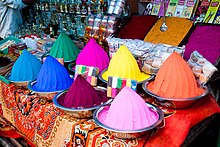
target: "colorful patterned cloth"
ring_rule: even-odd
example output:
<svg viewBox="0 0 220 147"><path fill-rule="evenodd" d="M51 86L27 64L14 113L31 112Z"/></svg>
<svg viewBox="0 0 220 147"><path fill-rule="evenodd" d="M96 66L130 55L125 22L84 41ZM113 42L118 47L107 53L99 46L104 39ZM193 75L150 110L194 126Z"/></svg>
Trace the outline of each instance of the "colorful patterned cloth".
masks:
<svg viewBox="0 0 220 147"><path fill-rule="evenodd" d="M99 72L99 68L95 67L80 65L76 65L75 74L74 79L76 79L77 75L81 74L92 86L96 86L97 84L97 77Z"/></svg>
<svg viewBox="0 0 220 147"><path fill-rule="evenodd" d="M114 98L121 90L123 88L126 86L131 88L132 90L136 91L137 85L137 80L133 80L124 78L116 77L109 76L108 78L107 87L107 96L110 97Z"/></svg>
<svg viewBox="0 0 220 147"><path fill-rule="evenodd" d="M33 146L44 146L57 147L64 146L79 147L83 146L90 147L125 147L162 146L162 147L167 146L181 146L191 127L195 125L202 120L216 113L220 113L220 109L218 105L211 95L206 96L197 102L190 108L178 110L162 108L165 114L165 127L153 131L152 136L144 136L143 138L134 140L126 140L118 139L111 135L106 130L99 127L94 123L93 119L77 119L69 116L59 109L55 107L53 103L49 101L42 103L42 100L35 94L27 90L17 88L13 85L0 82L0 89L1 115L0 124L6 124L7 121L11 124L8 128L7 125L0 125L0 135L4 134L7 137L14 137L14 138L22 136ZM157 104L152 98L146 96L145 100Z"/></svg>

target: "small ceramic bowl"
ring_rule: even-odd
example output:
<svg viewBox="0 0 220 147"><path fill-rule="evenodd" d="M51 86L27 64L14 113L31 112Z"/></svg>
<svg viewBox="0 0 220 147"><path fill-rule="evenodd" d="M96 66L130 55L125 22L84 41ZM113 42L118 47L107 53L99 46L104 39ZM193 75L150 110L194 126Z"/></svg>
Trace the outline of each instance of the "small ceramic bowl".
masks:
<svg viewBox="0 0 220 147"><path fill-rule="evenodd" d="M198 100L204 97L208 94L209 90L208 92L208 87L206 86L200 87L204 89L204 91L201 95L189 98L167 98L159 96L150 91L147 87L150 82L149 81L144 83L142 84L144 85L142 85L145 92L156 99L157 102L162 106L169 108L178 109L185 108L189 107Z"/></svg>
<svg viewBox="0 0 220 147"><path fill-rule="evenodd" d="M63 95L67 93L67 90L66 90L64 91L63 91L54 96L53 101L54 105L65 112L67 114L73 117L82 119L83 118L87 118L92 117L93 113L93 111L99 107L107 104L113 100L111 99L108 100L108 101L96 106L88 108L68 108L63 106L58 103L58 99ZM100 87L93 87L97 90L101 91L106 92L106 88Z"/></svg>
<svg viewBox="0 0 220 147"><path fill-rule="evenodd" d="M60 92L64 90L65 90L67 89L58 90L60 91L55 91L47 92L37 91L33 89L33 86L36 82L36 80L32 81L27 83L29 84L27 85L28 89L36 93L42 98L44 98L48 100L52 100L55 95Z"/></svg>
<svg viewBox="0 0 220 147"><path fill-rule="evenodd" d="M120 130L112 128L104 124L100 121L99 116L100 115L102 111L109 109L110 105L110 104L103 106L102 106L95 110L95 112L93 114L93 118L96 124L105 129L112 135L117 138L124 139L135 139L140 138L144 136L151 135L153 130L157 128L158 129L163 128L165 126L164 115L161 109L160 109L152 104L148 103L145 104L151 109L157 113L158 113L158 119L155 123L150 126L141 129L135 130Z"/></svg>

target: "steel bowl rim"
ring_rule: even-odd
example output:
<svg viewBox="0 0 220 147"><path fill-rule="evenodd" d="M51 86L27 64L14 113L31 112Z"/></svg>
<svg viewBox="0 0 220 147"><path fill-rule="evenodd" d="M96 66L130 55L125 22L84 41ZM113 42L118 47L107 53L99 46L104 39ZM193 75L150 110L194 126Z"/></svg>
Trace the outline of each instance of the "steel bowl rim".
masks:
<svg viewBox="0 0 220 147"><path fill-rule="evenodd" d="M143 83L142 86L142 87L146 93L154 97L159 100L166 100L179 102L183 102L192 101L202 98L207 95L209 91L207 86L205 85L204 85L201 87L199 88L203 88L205 90L201 95L192 97L190 98L168 98L159 96L156 94L150 91L147 87L147 85L152 81L147 81Z"/></svg>
<svg viewBox="0 0 220 147"><path fill-rule="evenodd" d="M36 80L32 80L34 81L29 81L27 86L29 90L30 90L36 93L41 94L48 94L60 92L67 89L69 88L61 89L63 90L51 91L43 91L45 92L41 91L38 91L34 89L33 90L33 86L36 82Z"/></svg>
<svg viewBox="0 0 220 147"><path fill-rule="evenodd" d="M17 84L20 83L27 83L33 80L23 81L16 81L12 80L9 78L11 74L11 72L10 72L8 73L7 73L5 77L9 82Z"/></svg>
<svg viewBox="0 0 220 147"><path fill-rule="evenodd" d="M109 131L120 133L139 133L151 130L155 128L161 124L164 120L164 115L161 109L154 105L150 103L146 102L146 106L147 105L151 108L156 112L157 112L159 117L158 116L158 120L155 123L150 126L140 129L136 130L120 130L112 128L104 124L100 121L99 122L98 116L99 114L105 107L110 106L110 103L104 106L102 106L95 110L93 114L93 118L96 124L101 127Z"/></svg>
<svg viewBox="0 0 220 147"><path fill-rule="evenodd" d="M75 70L72 69L73 65L77 63L76 62L72 62L68 64L68 69L71 71L75 73Z"/></svg>
<svg viewBox="0 0 220 147"><path fill-rule="evenodd" d="M53 57L54 56L50 55L50 51L49 51L45 53L44 53L41 58L41 60L42 62L44 57L47 58L47 56L51 56L54 58L59 58L57 57ZM65 61L64 57L63 59L64 63L72 62L76 60L77 59L67 60ZM62 57L61 56L61 58L62 58Z"/></svg>
<svg viewBox="0 0 220 147"><path fill-rule="evenodd" d="M107 68L103 70L104 71L99 72L98 77L102 82L107 83L107 81L101 76L109 69ZM139 82L137 80L137 84L141 84L145 82L146 81L152 80L153 79L155 75L149 74L151 76L149 78Z"/></svg>
<svg viewBox="0 0 220 147"><path fill-rule="evenodd" d="M65 111L73 112L88 111L96 109L109 103L113 100L111 99L110 99L107 101L99 105L93 107L85 108L68 108L63 106L59 104L57 100L60 96L68 91L69 90L64 90L58 93L53 97L53 101L54 105L60 109L64 110Z"/></svg>

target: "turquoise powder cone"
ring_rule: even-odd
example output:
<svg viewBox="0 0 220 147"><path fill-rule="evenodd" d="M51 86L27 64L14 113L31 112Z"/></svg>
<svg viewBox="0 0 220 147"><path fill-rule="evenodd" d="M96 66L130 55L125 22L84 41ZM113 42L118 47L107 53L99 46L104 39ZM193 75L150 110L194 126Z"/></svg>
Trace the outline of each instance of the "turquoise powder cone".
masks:
<svg viewBox="0 0 220 147"><path fill-rule="evenodd" d="M36 56L32 55L31 53L26 50L23 50L21 55L19 57L14 64L12 68L11 74L9 78L9 80L14 81L31 81L36 79L38 75L42 64L41 64L40 60L37 59Z"/></svg>

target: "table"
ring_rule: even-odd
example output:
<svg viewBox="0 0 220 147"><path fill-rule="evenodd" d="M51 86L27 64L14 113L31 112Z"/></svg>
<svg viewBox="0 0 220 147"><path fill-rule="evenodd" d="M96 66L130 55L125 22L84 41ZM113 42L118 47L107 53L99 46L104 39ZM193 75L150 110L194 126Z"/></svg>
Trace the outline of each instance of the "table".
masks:
<svg viewBox="0 0 220 147"><path fill-rule="evenodd" d="M208 117L220 112L220 108L214 98L210 94L195 103L193 106L186 109L178 109L180 110L162 108L165 115L165 127L157 130L155 129L152 136L144 136L143 138L134 140L124 140L115 138L104 129L97 126L94 122L92 118L88 119L77 119L65 114L62 110L56 108L54 104L50 101L43 103L42 99L36 94L28 90L21 89L16 87L12 84L7 84L0 81L0 111L1 118L0 121L0 135L2 136L15 138L19 137L23 137L28 141L31 146L37 146L41 147L44 146L48 147L73 146L79 147L83 146L92 147L130 147L155 146L160 147L169 146L174 147L182 145L191 128L201 121ZM144 97L146 101L149 101L155 103L151 97Z"/></svg>

